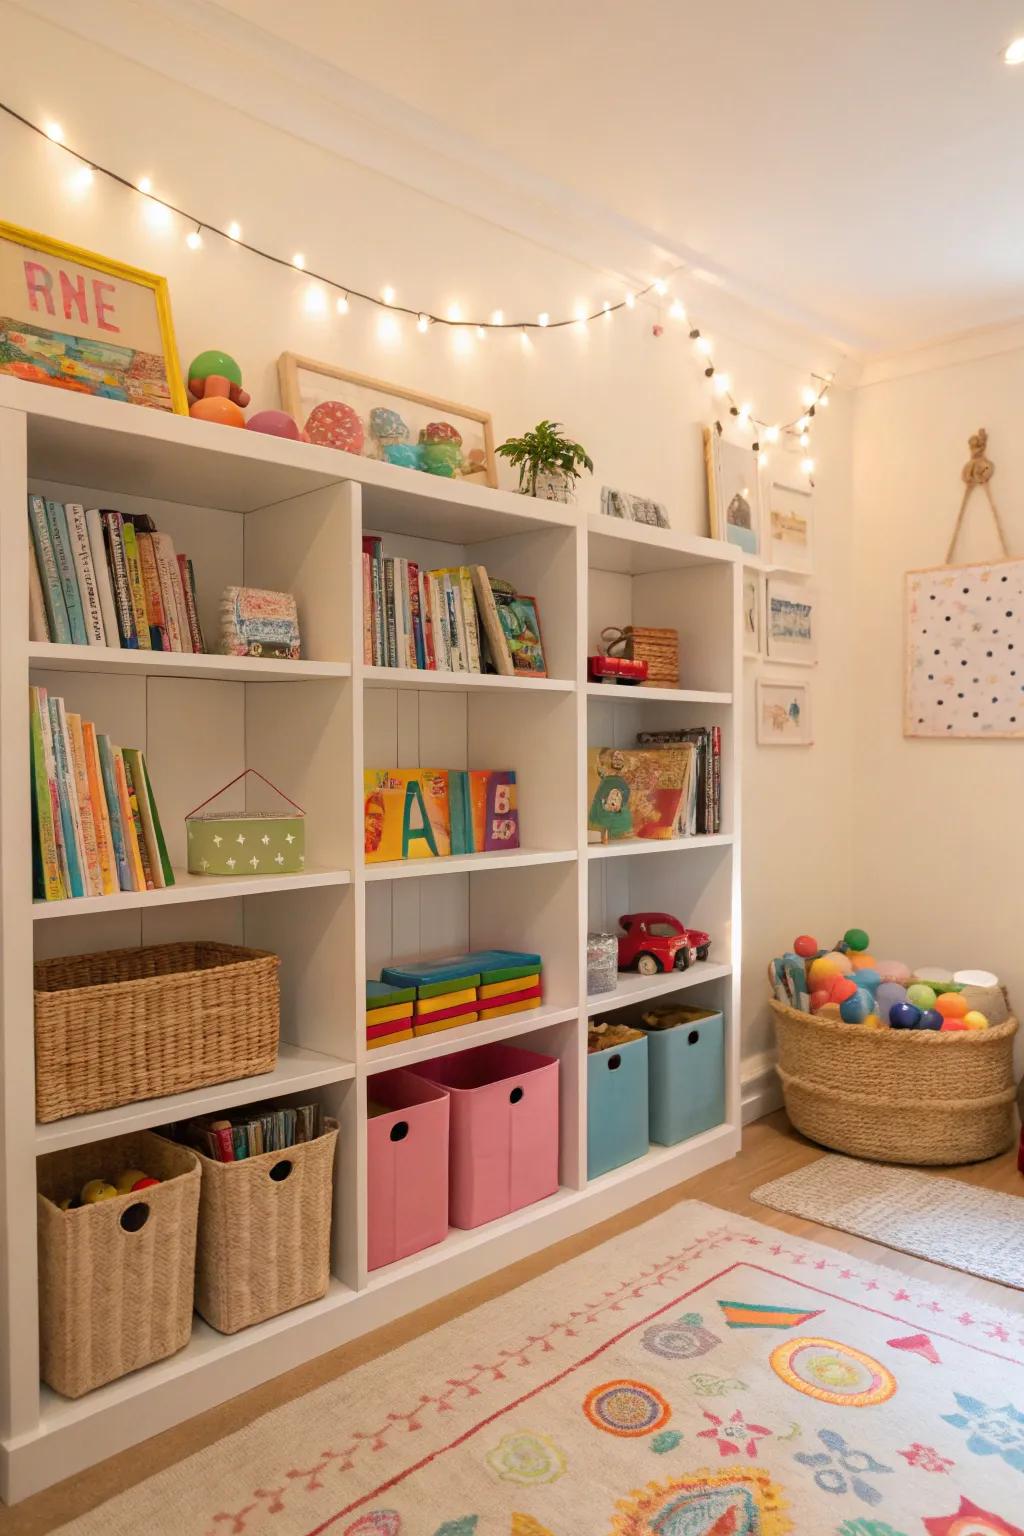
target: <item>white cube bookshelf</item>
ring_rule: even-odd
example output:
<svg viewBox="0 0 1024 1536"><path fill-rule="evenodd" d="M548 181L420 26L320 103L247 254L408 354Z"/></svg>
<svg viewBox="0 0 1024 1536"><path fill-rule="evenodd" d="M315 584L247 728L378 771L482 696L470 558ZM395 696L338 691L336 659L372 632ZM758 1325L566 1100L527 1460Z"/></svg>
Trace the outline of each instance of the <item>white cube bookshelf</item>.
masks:
<svg viewBox="0 0 1024 1536"><path fill-rule="evenodd" d="M0 1054L3 1099L0 1232L0 1492L10 1502L729 1157L739 1149L739 746L739 567L728 545L580 514L575 509L340 455L333 451L0 379L0 509L5 523L0 582ZM270 1097L319 1100L342 1124L336 1165L331 1287L323 1300L227 1338L197 1320L182 1352L70 1403L38 1384L34 1161L41 1153ZM281 956L281 1049L274 1073L40 1126L35 1121L31 958L205 936L272 950ZM366 1113L376 1073L498 1039L547 1052L560 1059L560 1190L546 1201L369 1274L366 1247ZM150 514L194 560L206 644L217 643L220 589L231 582L282 588L298 596L305 659L290 662L28 643L28 492ZM32 902L27 686L40 682L120 742L145 748L178 881L167 890L51 903ZM724 1010L727 1026L727 1117L721 1127L590 1182L586 1176L586 1028L588 1019L674 995ZM550 677L538 680L367 667L362 660L361 537L377 533L386 551L432 566L479 563L537 598ZM586 746L634 742L637 730L719 723L723 736L723 822L720 836L602 849L586 839ZM507 853L367 866L361 836L364 767L515 768L523 847ZM542 1008L370 1051L365 1044L365 980L386 963L486 946L535 949L545 957ZM303 874L209 880L185 874L184 814L244 767L258 768L307 811L307 867ZM620 976L615 994L586 998L585 933L638 908L664 908L713 934L710 961L667 977ZM603 627L635 622L680 630L679 687L631 690L588 684L585 663Z"/></svg>

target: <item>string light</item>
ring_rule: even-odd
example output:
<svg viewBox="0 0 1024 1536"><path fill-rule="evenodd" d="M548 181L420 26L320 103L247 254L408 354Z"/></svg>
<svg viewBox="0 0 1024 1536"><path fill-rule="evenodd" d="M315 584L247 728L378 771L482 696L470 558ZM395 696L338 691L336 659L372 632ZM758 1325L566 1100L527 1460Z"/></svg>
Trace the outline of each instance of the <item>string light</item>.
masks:
<svg viewBox="0 0 1024 1536"><path fill-rule="evenodd" d="M321 315L327 312L327 296L323 289L316 284L310 284L305 295L305 306L308 313L315 315Z"/></svg>
<svg viewBox="0 0 1024 1536"><path fill-rule="evenodd" d="M731 382L728 374L717 374L714 379L714 388L716 393L721 396L728 394L731 386Z"/></svg>
<svg viewBox="0 0 1024 1536"><path fill-rule="evenodd" d="M800 434L799 439L801 446L806 448L809 445L810 439L809 432L805 431Z"/></svg>
<svg viewBox="0 0 1024 1536"><path fill-rule="evenodd" d="M234 220L229 223L226 232L229 238L235 241L240 241L242 233L239 222Z"/></svg>
<svg viewBox="0 0 1024 1536"><path fill-rule="evenodd" d="M349 303L347 295L343 294L337 298L335 307L338 315L343 316L348 314L349 310Z"/></svg>
<svg viewBox="0 0 1024 1536"><path fill-rule="evenodd" d="M813 474L815 467L815 462L811 457L806 457L801 462L801 470L805 475L810 476Z"/></svg>
<svg viewBox="0 0 1024 1536"><path fill-rule="evenodd" d="M544 328L548 327L550 322L550 315L546 312L541 312L537 318L537 323L539 327Z"/></svg>
<svg viewBox="0 0 1024 1536"><path fill-rule="evenodd" d="M75 173L74 182L76 189L83 192L88 190L91 186L94 180L94 175L93 168L89 165L81 165Z"/></svg>
<svg viewBox="0 0 1024 1536"><path fill-rule="evenodd" d="M501 309L497 309L492 312L489 323L494 327L504 327L504 313Z"/></svg>
<svg viewBox="0 0 1024 1536"><path fill-rule="evenodd" d="M605 300L602 304L602 312L606 314L610 313L611 309L611 305L609 301Z"/></svg>
<svg viewBox="0 0 1024 1536"><path fill-rule="evenodd" d="M306 259L303 253L297 251L292 258L292 265L300 271L305 269L306 263Z"/></svg>
<svg viewBox="0 0 1024 1536"><path fill-rule="evenodd" d="M1024 63L1024 37L1020 37L1013 40L1005 49L1003 54L1004 62L1011 67Z"/></svg>
<svg viewBox="0 0 1024 1536"><path fill-rule="evenodd" d="M428 330L430 323L429 317L424 312L418 315L417 324L417 329L420 333L424 333Z"/></svg>
<svg viewBox="0 0 1024 1536"><path fill-rule="evenodd" d="M486 329L483 325L477 325L475 328L475 334L478 340L484 340L487 334Z"/></svg>
<svg viewBox="0 0 1024 1536"><path fill-rule="evenodd" d="M59 122L51 120L44 125L44 133L50 140L59 144L63 144L64 140L64 132L62 127Z"/></svg>
<svg viewBox="0 0 1024 1536"><path fill-rule="evenodd" d="M186 244L190 250L196 251L202 247L203 243L202 236L198 225L196 229L189 232L186 237Z"/></svg>
<svg viewBox="0 0 1024 1536"><path fill-rule="evenodd" d="M773 444L779 442L780 432L779 426L771 425L764 428L763 435L766 441Z"/></svg>
<svg viewBox="0 0 1024 1536"><path fill-rule="evenodd" d="M663 297L667 292L667 283L661 279L656 279L652 286L656 294Z"/></svg>
<svg viewBox="0 0 1024 1536"><path fill-rule="evenodd" d="M147 196L152 193L153 187L152 179L147 175L143 175L139 180L137 184L137 189L143 194Z"/></svg>
<svg viewBox="0 0 1024 1536"><path fill-rule="evenodd" d="M381 296L384 304L390 306L394 304L396 295L393 286L387 285L383 288Z"/></svg>
<svg viewBox="0 0 1024 1536"><path fill-rule="evenodd" d="M625 295L624 302L628 309L632 309L635 307L636 299L636 295L632 291L628 291Z"/></svg>
<svg viewBox="0 0 1024 1536"><path fill-rule="evenodd" d="M458 304L452 304L449 308L447 318L453 322L459 322L462 318L461 310ZM392 299L388 301L393 303L393 290L392 293Z"/></svg>
<svg viewBox="0 0 1024 1536"><path fill-rule="evenodd" d="M686 318L686 311L680 299L676 298L670 307L670 316L674 319L682 321Z"/></svg>
<svg viewBox="0 0 1024 1536"><path fill-rule="evenodd" d="M698 352L706 356L710 355L712 348L712 344L708 338L698 333L695 339L695 346Z"/></svg>
<svg viewBox="0 0 1024 1536"><path fill-rule="evenodd" d="M814 405L817 397L815 389L810 386L806 386L802 392L802 402L805 407L810 407Z"/></svg>

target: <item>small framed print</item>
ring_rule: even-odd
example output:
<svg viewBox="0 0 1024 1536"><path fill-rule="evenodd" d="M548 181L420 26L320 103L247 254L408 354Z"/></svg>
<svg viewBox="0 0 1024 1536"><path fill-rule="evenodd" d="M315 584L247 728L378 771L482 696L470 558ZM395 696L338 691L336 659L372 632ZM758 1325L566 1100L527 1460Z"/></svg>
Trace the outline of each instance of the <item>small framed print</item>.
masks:
<svg viewBox="0 0 1024 1536"><path fill-rule="evenodd" d="M716 429L705 428L703 434L709 515L710 537L730 542L749 556L759 557L761 553L761 501L758 456L751 448L739 446L722 438Z"/></svg>
<svg viewBox="0 0 1024 1536"><path fill-rule="evenodd" d="M759 745L770 746L809 746L813 744L811 717L810 684L806 681L793 682L768 678L758 678L756 686L756 738Z"/></svg>
<svg viewBox="0 0 1024 1536"><path fill-rule="evenodd" d="M743 653L745 657L757 657L763 654L764 638L764 604L765 580L762 574L750 569L744 569L742 579L742 607Z"/></svg>
<svg viewBox="0 0 1024 1536"><path fill-rule="evenodd" d="M765 537L767 547L765 553L768 564L786 571L808 575L813 572L813 493L809 488L794 486L778 481L770 481L766 494Z"/></svg>
<svg viewBox="0 0 1024 1536"><path fill-rule="evenodd" d="M817 661L817 594L811 586L770 579L767 584L767 596L765 614L767 658L775 662L813 667Z"/></svg>

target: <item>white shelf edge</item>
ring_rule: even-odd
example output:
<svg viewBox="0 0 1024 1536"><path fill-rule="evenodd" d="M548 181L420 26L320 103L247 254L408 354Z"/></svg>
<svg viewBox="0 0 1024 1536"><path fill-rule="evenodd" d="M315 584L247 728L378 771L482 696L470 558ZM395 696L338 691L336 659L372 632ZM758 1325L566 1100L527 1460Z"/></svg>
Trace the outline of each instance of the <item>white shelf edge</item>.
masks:
<svg viewBox="0 0 1024 1536"><path fill-rule="evenodd" d="M641 1177L645 1171L670 1167L673 1163L686 1161L695 1154L715 1145L717 1141L733 1130L727 1120L707 1131L670 1146L650 1144L647 1153L640 1157L587 1181L587 1191L594 1193L619 1185L627 1184L633 1179Z"/></svg>
<svg viewBox="0 0 1024 1536"><path fill-rule="evenodd" d="M535 866L577 861L576 849L548 850L519 849L503 852L391 861L369 864L365 867L365 880L375 881L482 872L488 870Z"/></svg>
<svg viewBox="0 0 1024 1536"><path fill-rule="evenodd" d="M624 839L603 844L587 844L588 858L596 859L612 857L694 851L703 848L733 845L734 839L732 834L718 833L667 839Z"/></svg>
<svg viewBox="0 0 1024 1536"><path fill-rule="evenodd" d="M40 1155L63 1147L80 1145L135 1131L326 1084L355 1078L355 1064L281 1041L276 1069L256 1076L209 1085L170 1096L131 1104L36 1126L36 1148Z"/></svg>
<svg viewBox="0 0 1024 1536"><path fill-rule="evenodd" d="M173 653L105 647L66 645L38 641L28 643L29 666L53 670L139 676L162 676L237 681L276 681L337 680L351 676L351 663L226 656L215 654Z"/></svg>
<svg viewBox="0 0 1024 1536"><path fill-rule="evenodd" d="M61 917L82 916L104 912L172 905L346 884L351 882L351 871L340 869L312 869L295 874L264 877L255 875L233 877L197 876L175 869L176 884L153 891L123 892L108 896L69 898L56 901L32 900L32 916L35 921Z"/></svg>
<svg viewBox="0 0 1024 1536"><path fill-rule="evenodd" d="M379 1072L407 1066L413 1062L434 1058L478 1045L528 1033L578 1018L581 1010L576 1006L562 1008L542 1007L492 1019L485 1019L391 1045L368 1050L364 1070L371 1077ZM372 1022L372 1011L366 1016Z"/></svg>
<svg viewBox="0 0 1024 1536"><path fill-rule="evenodd" d="M654 557L663 556L666 568L677 565L682 557L686 562L731 565L737 563L740 552L736 546L706 536L689 534L674 528L663 529L644 524L627 522L591 512L586 520L589 538L614 541L624 558L631 551ZM591 568L602 569L601 553L598 549L598 560L591 560Z"/></svg>
<svg viewBox="0 0 1024 1536"><path fill-rule="evenodd" d="M697 961L685 971L674 971L653 976L625 972L619 973L619 984L613 992L588 995L586 1010L590 1016L659 997L732 975L732 965L710 961Z"/></svg>
<svg viewBox="0 0 1024 1536"><path fill-rule="evenodd" d="M514 677L477 673L455 673L425 669L378 667L364 667L360 675L365 686L378 688L421 689L435 688L489 692L515 692L526 694L533 692L571 693L576 691L576 681L566 679Z"/></svg>
<svg viewBox="0 0 1024 1536"><path fill-rule="evenodd" d="M607 699L617 703L656 702L695 703L709 705L730 705L734 702L732 693L703 690L695 690L640 686L636 687L587 682L587 695L592 698Z"/></svg>

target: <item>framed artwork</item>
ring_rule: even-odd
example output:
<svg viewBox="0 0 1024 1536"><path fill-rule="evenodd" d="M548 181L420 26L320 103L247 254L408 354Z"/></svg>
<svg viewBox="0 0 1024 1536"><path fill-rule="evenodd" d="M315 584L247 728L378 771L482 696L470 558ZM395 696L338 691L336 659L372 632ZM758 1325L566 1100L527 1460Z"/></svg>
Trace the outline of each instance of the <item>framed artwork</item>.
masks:
<svg viewBox="0 0 1024 1536"><path fill-rule="evenodd" d="M187 402L178 364L167 282L161 277L10 224L0 222L0 374L64 389L187 415Z"/></svg>
<svg viewBox="0 0 1024 1536"><path fill-rule="evenodd" d="M904 734L908 736L950 738L1018 738L1024 735L1024 558L911 571L906 574Z"/></svg>
<svg viewBox="0 0 1024 1536"><path fill-rule="evenodd" d="M705 428L703 435L709 511L709 528L711 537L732 543L750 556L761 555L761 507L758 459L753 450L728 442L714 429Z"/></svg>
<svg viewBox="0 0 1024 1536"><path fill-rule="evenodd" d="M764 578L759 572L747 569L743 572L742 593L743 655L755 658L762 654L764 642L764 599L765 583Z"/></svg>
<svg viewBox="0 0 1024 1536"><path fill-rule="evenodd" d="M279 382L282 406L305 431L312 442L448 478L458 478L498 487L491 414L473 407L461 405L286 352L279 359Z"/></svg>
<svg viewBox="0 0 1024 1536"><path fill-rule="evenodd" d="M670 524L666 507L661 503L627 492L604 486L601 491L601 512L605 515L661 528L668 528Z"/></svg>
<svg viewBox="0 0 1024 1536"><path fill-rule="evenodd" d="M766 654L771 661L808 666L816 665L817 660L817 599L815 590L809 586L770 579L767 584L766 617Z"/></svg>
<svg viewBox="0 0 1024 1536"><path fill-rule="evenodd" d="M756 738L759 745L774 746L808 746L813 744L809 681L791 682L783 680L759 678L756 685Z"/></svg>
<svg viewBox="0 0 1024 1536"><path fill-rule="evenodd" d="M813 570L813 494L809 488L793 486L777 481L771 481L766 492L766 514L765 518L766 558L771 565L802 574L810 574Z"/></svg>

